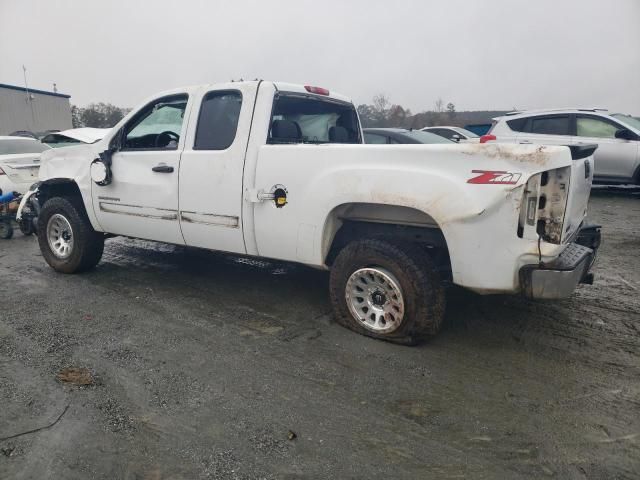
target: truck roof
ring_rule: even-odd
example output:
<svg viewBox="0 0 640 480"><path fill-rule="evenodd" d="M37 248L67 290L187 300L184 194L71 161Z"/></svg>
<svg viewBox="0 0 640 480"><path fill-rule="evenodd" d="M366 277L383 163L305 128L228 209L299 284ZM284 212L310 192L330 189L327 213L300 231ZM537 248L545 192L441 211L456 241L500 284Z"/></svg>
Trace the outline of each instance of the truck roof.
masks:
<svg viewBox="0 0 640 480"><path fill-rule="evenodd" d="M264 80L263 82L271 83L277 90L282 91L306 94L311 96L326 97L345 102L353 103L350 97L343 95L332 90L328 90L328 95L314 93L307 90L307 87L312 88L318 88L317 86L303 85L291 83L271 81ZM205 84L186 86L157 93L152 98L157 98L161 96L171 95L183 92L194 92L201 89L213 88L220 85L224 85L232 83L237 84L257 84L261 80L243 80L235 81L233 80L229 82L220 82ZM324 90L326 88L320 87Z"/></svg>

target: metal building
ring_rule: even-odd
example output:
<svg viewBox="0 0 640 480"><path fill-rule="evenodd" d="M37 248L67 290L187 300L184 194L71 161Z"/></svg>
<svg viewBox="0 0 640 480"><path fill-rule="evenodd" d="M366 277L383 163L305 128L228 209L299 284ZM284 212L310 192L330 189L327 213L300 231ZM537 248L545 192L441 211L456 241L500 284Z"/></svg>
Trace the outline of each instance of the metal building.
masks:
<svg viewBox="0 0 640 480"><path fill-rule="evenodd" d="M70 100L70 95L4 84L0 84L0 135L6 135L18 130L24 130L36 133L48 130L64 130L72 128L72 122Z"/></svg>

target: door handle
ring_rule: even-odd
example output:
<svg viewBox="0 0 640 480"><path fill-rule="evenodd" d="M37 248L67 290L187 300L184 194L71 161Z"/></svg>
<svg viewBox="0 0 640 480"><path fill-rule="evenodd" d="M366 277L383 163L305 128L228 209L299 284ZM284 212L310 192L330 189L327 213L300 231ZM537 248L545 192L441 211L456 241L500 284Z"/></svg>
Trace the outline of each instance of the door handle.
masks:
<svg viewBox="0 0 640 480"><path fill-rule="evenodd" d="M160 164L158 165L153 167L151 171L158 173L172 173L174 172L174 168L173 166L169 166L165 164Z"/></svg>
<svg viewBox="0 0 640 480"><path fill-rule="evenodd" d="M518 142L521 144L531 144L532 142L527 140L523 140L523 141Z"/></svg>

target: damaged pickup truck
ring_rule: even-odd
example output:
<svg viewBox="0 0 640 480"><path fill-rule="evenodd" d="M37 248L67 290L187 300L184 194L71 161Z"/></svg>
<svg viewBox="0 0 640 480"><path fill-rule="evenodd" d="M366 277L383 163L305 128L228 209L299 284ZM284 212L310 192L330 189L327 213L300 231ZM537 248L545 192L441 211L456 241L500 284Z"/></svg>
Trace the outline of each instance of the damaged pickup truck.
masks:
<svg viewBox="0 0 640 480"><path fill-rule="evenodd" d="M572 147L498 144L364 145L358 116L350 99L321 88L263 81L246 81L177 89L152 97L130 113L99 142L45 152L41 158L40 182L34 185L20 206L36 210L39 245L46 262L58 272L73 273L93 268L101 259L105 237L118 235L299 263L330 271L330 296L336 320L361 334L410 345L439 331L444 317L446 285L452 283L482 294L522 294L530 298L551 299L569 296L580 282L588 283L600 236L599 229L584 225L593 172L593 146Z"/></svg>

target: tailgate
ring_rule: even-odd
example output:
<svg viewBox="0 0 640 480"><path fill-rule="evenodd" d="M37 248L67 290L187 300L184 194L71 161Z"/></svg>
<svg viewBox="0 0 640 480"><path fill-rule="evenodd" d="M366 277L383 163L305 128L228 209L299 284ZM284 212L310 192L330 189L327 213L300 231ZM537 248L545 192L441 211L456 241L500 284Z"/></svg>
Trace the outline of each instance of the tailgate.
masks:
<svg viewBox="0 0 640 480"><path fill-rule="evenodd" d="M593 155L598 145L581 145L569 147L571 151L573 161L571 171L571 177L569 185L569 195L567 201L564 220L562 242L565 243L571 241L585 218L587 213L587 206L590 195L593 177L594 163Z"/></svg>
<svg viewBox="0 0 640 480"><path fill-rule="evenodd" d="M40 164L40 154L18 154L16 155L4 155L0 157L0 167L12 182L22 184L31 184L38 180L38 175Z"/></svg>

